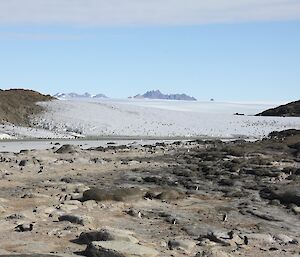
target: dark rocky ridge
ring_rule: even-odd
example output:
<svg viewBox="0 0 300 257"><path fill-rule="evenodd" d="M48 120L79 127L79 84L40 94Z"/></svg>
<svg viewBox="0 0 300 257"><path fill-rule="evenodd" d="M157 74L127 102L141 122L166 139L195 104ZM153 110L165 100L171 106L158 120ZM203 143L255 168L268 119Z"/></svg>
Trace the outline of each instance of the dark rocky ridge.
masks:
<svg viewBox="0 0 300 257"><path fill-rule="evenodd" d="M281 105L281 106L275 108L269 109L263 112L256 115L257 116L272 116L291 117L300 117L300 100L294 102L292 102L285 105Z"/></svg>
<svg viewBox="0 0 300 257"><path fill-rule="evenodd" d="M30 125L30 121L29 117L44 110L41 106L36 105L37 102L48 101L55 99L49 95L44 95L38 92L32 90L16 89L12 89L8 90L0 90L0 122L8 122L17 125L23 125L28 126Z"/></svg>
<svg viewBox="0 0 300 257"><path fill-rule="evenodd" d="M158 90L151 90L153 91L149 91L142 95L138 94L139 95L134 96L134 98L141 99L145 98L150 99L156 99L173 100L179 100L192 101L196 101L197 99L193 97L189 96L185 94L164 94L162 93Z"/></svg>

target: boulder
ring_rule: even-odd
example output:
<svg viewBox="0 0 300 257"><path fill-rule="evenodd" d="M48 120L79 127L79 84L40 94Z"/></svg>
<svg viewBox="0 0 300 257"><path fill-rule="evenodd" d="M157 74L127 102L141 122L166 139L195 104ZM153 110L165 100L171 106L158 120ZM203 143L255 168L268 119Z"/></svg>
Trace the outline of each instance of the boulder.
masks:
<svg viewBox="0 0 300 257"><path fill-rule="evenodd" d="M264 234L254 233L252 234L247 234L243 235L246 236L250 245L265 244L271 244L275 242L274 238L269 234Z"/></svg>
<svg viewBox="0 0 300 257"><path fill-rule="evenodd" d="M279 235L274 235L273 237L275 240L285 244L291 243L292 244L297 242L297 240L290 237L284 234L277 234Z"/></svg>
<svg viewBox="0 0 300 257"><path fill-rule="evenodd" d="M166 201L182 199L185 196L182 193L175 190L169 189L171 190L167 190L157 195L156 198L160 200L166 200Z"/></svg>
<svg viewBox="0 0 300 257"><path fill-rule="evenodd" d="M90 210L91 209L92 209L98 206L97 202L94 200L89 200L84 202L83 201L83 206Z"/></svg>
<svg viewBox="0 0 300 257"><path fill-rule="evenodd" d="M93 189L86 190L83 194L82 200L85 201L91 200L100 201L127 201L141 199L144 193L141 189L137 188L115 188L107 189L95 188L91 188Z"/></svg>
<svg viewBox="0 0 300 257"><path fill-rule="evenodd" d="M300 187L297 185L293 186L289 186L276 189L277 188L266 188L260 191L261 198L262 197L271 200L276 199L281 200L279 201L283 204L295 204L298 206L300 206Z"/></svg>
<svg viewBox="0 0 300 257"><path fill-rule="evenodd" d="M58 217L58 220L61 221L67 221L72 223L75 224L83 225L84 226L91 223L90 217L83 216L85 217L74 215L62 215Z"/></svg>
<svg viewBox="0 0 300 257"><path fill-rule="evenodd" d="M23 167L26 166L27 160L22 160L19 162L19 166Z"/></svg>
<svg viewBox="0 0 300 257"><path fill-rule="evenodd" d="M80 150L78 146L70 145L71 144L67 144L62 146L57 150L56 149L55 153L64 154L70 154L75 153L80 151L78 150Z"/></svg>
<svg viewBox="0 0 300 257"><path fill-rule="evenodd" d="M82 244L88 244L95 241L113 241L115 240L120 241L124 241L133 243L137 243L140 241L133 237L134 233L130 231L126 230L122 230L113 228L106 228L98 231L86 232L82 232L79 237L77 241Z"/></svg>
<svg viewBox="0 0 300 257"><path fill-rule="evenodd" d="M207 239L211 241L212 242L219 244L223 246L230 246L230 242L229 241L231 240L228 234L229 233L224 232L220 232L216 231L214 232L210 232L204 235L199 235L201 236L197 239L200 241L206 240Z"/></svg>
<svg viewBox="0 0 300 257"><path fill-rule="evenodd" d="M186 252L191 252L196 245L196 243L194 241L190 240L183 240L177 239L175 240L171 240L168 242L168 246L170 250L182 250Z"/></svg>
<svg viewBox="0 0 300 257"><path fill-rule="evenodd" d="M101 242L93 242L87 246L86 250L85 251L85 255L88 257L155 257L159 254L155 249L148 247L129 242L123 241L103 241Z"/></svg>
<svg viewBox="0 0 300 257"><path fill-rule="evenodd" d="M195 237L199 237L201 238L210 233L217 231L217 228L208 224L206 224L202 223L204 224L194 225L187 225L182 228L182 230L190 236Z"/></svg>

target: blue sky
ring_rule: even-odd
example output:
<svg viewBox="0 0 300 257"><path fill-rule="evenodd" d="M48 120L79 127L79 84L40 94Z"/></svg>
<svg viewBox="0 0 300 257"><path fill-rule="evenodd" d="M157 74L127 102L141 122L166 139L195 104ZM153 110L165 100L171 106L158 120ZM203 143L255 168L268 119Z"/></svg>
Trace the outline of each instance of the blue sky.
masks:
<svg viewBox="0 0 300 257"><path fill-rule="evenodd" d="M265 14L266 19L249 14L248 21L240 18L228 19L238 15L228 15L221 20L212 20L196 21L188 19L184 20L185 15L156 22L142 19L132 21L126 15L116 24L109 20L102 21L95 18L92 24L87 24L85 20L69 20L67 13L55 18L50 13L47 21L37 17L33 17L24 12L19 20L0 19L0 88L22 87L34 89L45 93L68 92L78 92L103 93L114 98L122 98L144 92L151 89L159 89L166 93L179 93L184 92L204 101L213 98L218 100L253 101L285 101L298 100L300 95L300 19L293 12L283 17L269 17ZM10 6L3 6L9 11L15 10ZM0 6L5 0L0 0Z"/></svg>

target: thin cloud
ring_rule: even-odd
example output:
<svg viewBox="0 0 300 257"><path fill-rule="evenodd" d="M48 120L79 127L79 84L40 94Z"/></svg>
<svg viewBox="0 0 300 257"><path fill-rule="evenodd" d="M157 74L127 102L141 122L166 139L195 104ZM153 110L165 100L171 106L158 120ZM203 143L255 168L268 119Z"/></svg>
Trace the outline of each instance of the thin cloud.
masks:
<svg viewBox="0 0 300 257"><path fill-rule="evenodd" d="M194 25L210 23L238 22L251 21L296 20L300 19L300 0L0 0L0 24L46 24L50 25L55 24L89 26L144 26L157 26L164 25L168 26L181 25Z"/></svg>
<svg viewBox="0 0 300 257"><path fill-rule="evenodd" d="M38 41L74 41L86 39L91 37L79 35L58 34L37 33L21 32L1 32L0 30L0 39L3 40L26 40L33 41L31 40Z"/></svg>

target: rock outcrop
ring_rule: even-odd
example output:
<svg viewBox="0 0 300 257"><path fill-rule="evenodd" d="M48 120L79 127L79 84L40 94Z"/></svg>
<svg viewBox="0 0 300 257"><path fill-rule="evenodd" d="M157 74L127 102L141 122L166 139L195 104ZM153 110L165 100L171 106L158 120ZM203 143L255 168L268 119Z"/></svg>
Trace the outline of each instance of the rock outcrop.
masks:
<svg viewBox="0 0 300 257"><path fill-rule="evenodd" d="M271 116L290 117L300 117L300 100L298 101L292 102L285 105L281 105L281 106L275 108L269 109L263 112L256 115L257 116Z"/></svg>
<svg viewBox="0 0 300 257"><path fill-rule="evenodd" d="M0 122L11 123L17 125L30 126L30 116L36 114L40 113L44 109L40 106L36 105L37 102L49 101L55 99L49 95L44 95L38 92L30 90L18 89L12 89L8 90L0 90Z"/></svg>

